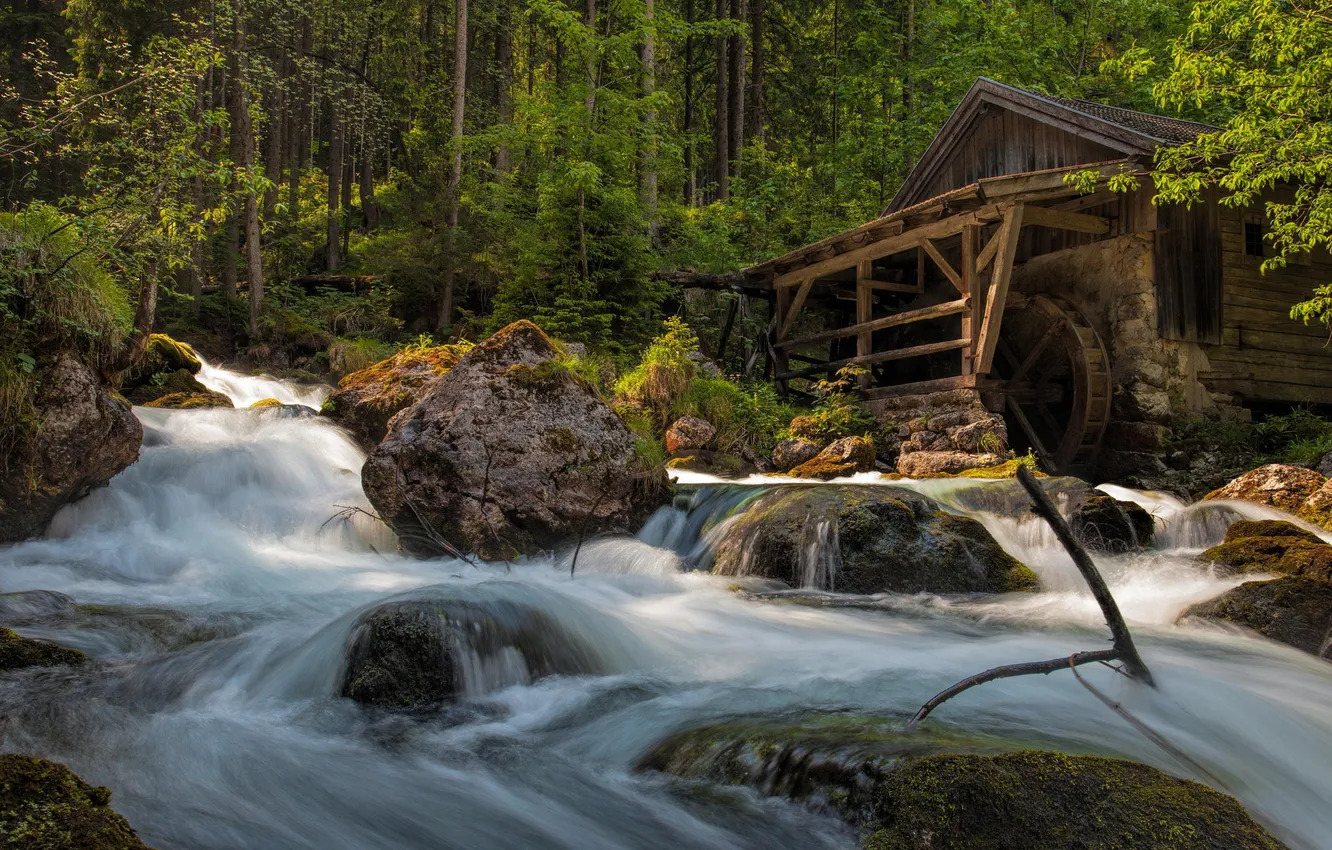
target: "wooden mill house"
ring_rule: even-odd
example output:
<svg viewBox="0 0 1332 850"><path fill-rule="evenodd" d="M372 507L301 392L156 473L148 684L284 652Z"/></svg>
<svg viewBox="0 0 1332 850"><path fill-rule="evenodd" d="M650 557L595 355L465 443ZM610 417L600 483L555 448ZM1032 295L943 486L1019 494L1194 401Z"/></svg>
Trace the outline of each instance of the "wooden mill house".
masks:
<svg viewBox="0 0 1332 850"><path fill-rule="evenodd" d="M1154 190L1146 171L1158 146L1180 144L1213 127L1080 100L1046 96L981 78L974 84L913 169L881 218L744 270L744 291L765 294L775 307L767 344L777 381L823 377L850 363L867 367L863 390L867 405L885 420L911 417L925 437L909 448L977 450L945 439L948 422L932 427L920 413L922 400L941 392L1003 415L1014 448L1031 447L1055 470L1087 469L1102 459L1102 450L1153 450L1154 435L1177 414L1245 417L1249 407L1266 403L1332 403L1332 365L1325 330L1290 319L1289 307L1332 276L1329 257L1314 255L1265 274L1259 270L1266 250L1263 212L1219 205L1214 198L1190 208L1152 205ZM1119 194L1105 188L1109 178L1126 170L1140 174L1139 188ZM1081 192L1066 179L1070 172L1095 172L1095 189Z"/></svg>

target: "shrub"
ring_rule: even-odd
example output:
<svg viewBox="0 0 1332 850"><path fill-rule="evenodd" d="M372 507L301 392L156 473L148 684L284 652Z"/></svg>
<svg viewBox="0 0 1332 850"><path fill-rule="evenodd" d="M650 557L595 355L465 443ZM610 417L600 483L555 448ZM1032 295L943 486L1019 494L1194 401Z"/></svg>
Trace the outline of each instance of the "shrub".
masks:
<svg viewBox="0 0 1332 850"><path fill-rule="evenodd" d="M873 416L859 404L853 392L857 382L866 371L861 367L847 366L838 371L834 381L818 381L812 388L819 397L811 414L797 417L791 421L787 435L825 444L846 436L872 436L877 427Z"/></svg>

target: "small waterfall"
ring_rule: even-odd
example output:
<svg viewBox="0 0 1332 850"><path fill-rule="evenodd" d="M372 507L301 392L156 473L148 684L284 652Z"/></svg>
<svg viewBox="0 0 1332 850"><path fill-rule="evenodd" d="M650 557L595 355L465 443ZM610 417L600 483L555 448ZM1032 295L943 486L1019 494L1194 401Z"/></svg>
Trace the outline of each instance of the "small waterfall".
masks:
<svg viewBox="0 0 1332 850"><path fill-rule="evenodd" d="M200 358L202 366L196 377L209 390L222 393L230 397L237 408L247 408L255 402L273 397L285 404L301 405L319 409L329 392L329 387L323 384L297 384L266 376L245 376L216 366Z"/></svg>

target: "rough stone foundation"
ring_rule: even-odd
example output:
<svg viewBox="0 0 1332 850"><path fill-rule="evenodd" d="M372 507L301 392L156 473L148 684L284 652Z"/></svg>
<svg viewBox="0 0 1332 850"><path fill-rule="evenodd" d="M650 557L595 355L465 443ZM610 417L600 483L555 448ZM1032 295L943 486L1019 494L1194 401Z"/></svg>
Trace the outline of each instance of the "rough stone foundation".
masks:
<svg viewBox="0 0 1332 850"><path fill-rule="evenodd" d="M865 403L882 427L887 439L895 437L898 442L898 471L908 475L934 471L952 472L991 465L1009 450L1007 430L1003 418L986 409L975 389L958 389L933 393L870 400Z"/></svg>

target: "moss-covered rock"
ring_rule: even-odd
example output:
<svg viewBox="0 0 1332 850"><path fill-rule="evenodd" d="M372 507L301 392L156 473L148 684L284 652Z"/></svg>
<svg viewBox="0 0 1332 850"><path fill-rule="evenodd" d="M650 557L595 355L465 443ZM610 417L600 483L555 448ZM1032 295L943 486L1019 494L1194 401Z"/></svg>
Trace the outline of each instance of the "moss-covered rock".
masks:
<svg viewBox="0 0 1332 850"><path fill-rule="evenodd" d="M1087 548L1093 551L1121 553L1139 550L1150 546L1154 533L1154 517L1136 503L1119 500L1100 492L1091 492L1071 510L1070 527Z"/></svg>
<svg viewBox="0 0 1332 850"><path fill-rule="evenodd" d="M758 472L757 467L740 457L719 452L698 449L684 452L668 459L665 466L669 470L679 470L703 473L726 479L743 478Z"/></svg>
<svg viewBox="0 0 1332 850"><path fill-rule="evenodd" d="M778 443L773 450L772 461L780 471L788 471L815 458L821 450L820 444L798 437L794 437Z"/></svg>
<svg viewBox="0 0 1332 850"><path fill-rule="evenodd" d="M279 407L285 406L283 402L275 398L265 398L252 403L249 407L252 409L261 409Z"/></svg>
<svg viewBox="0 0 1332 850"><path fill-rule="evenodd" d="M1263 636L1332 661L1332 582L1300 577L1287 577L1276 580L1247 582L1211 600L1191 606L1180 616L1231 623L1252 630Z"/></svg>
<svg viewBox="0 0 1332 850"><path fill-rule="evenodd" d="M348 374L340 380L338 389L328 397L321 412L346 427L363 446L374 446L386 435L389 421L395 414L419 400L428 382L447 373L471 347L470 342L436 346L410 346L367 368Z"/></svg>
<svg viewBox="0 0 1332 850"><path fill-rule="evenodd" d="M188 371L183 369L179 369L172 372L157 373L151 381L125 390L126 398L134 404L146 406L158 399L171 394L206 394L210 391Z"/></svg>
<svg viewBox="0 0 1332 850"><path fill-rule="evenodd" d="M147 403L143 406L152 408L186 410L191 409L226 408L233 408L234 404L229 397L221 393L206 390L202 392L180 392L168 394Z"/></svg>
<svg viewBox="0 0 1332 850"><path fill-rule="evenodd" d="M875 456L874 447L871 441L863 437L850 436L836 440L821 451L812 459L792 468L789 472L790 477L807 479L826 480L852 475L859 472L866 472L874 470Z"/></svg>
<svg viewBox="0 0 1332 850"><path fill-rule="evenodd" d="M1116 850L1278 850L1284 846L1253 821L1238 801L1200 784L1175 778L1147 765L1093 756L1071 756L1053 752L1028 751L995 755L939 755L906 760L889 770L877 784L873 810L874 825L861 845L867 850L1064 850L1071 847Z"/></svg>
<svg viewBox="0 0 1332 850"><path fill-rule="evenodd" d="M749 786L764 794L785 797L818 811L834 813L861 830L865 850L1064 850L1068 848L1103 848L1109 850L1279 850L1283 846L1247 815L1240 803L1203 785L1175 778L1146 765L1102 757L1020 749L1017 742L939 730L902 731L899 723L849 715L813 715L791 720L732 721L678 733L655 745L638 763L638 770L656 770L692 780Z"/></svg>
<svg viewBox="0 0 1332 850"><path fill-rule="evenodd" d="M31 756L0 754L0 846L14 850L147 850L125 818L109 807L111 793L108 788L91 786L63 765Z"/></svg>
<svg viewBox="0 0 1332 850"><path fill-rule="evenodd" d="M1307 500L1323 486L1327 479L1315 471L1303 467L1281 464L1268 464L1243 474L1226 485L1211 492L1206 496L1205 500L1239 500L1273 507L1291 513L1298 513Z"/></svg>
<svg viewBox="0 0 1332 850"><path fill-rule="evenodd" d="M53 643L26 638L9 629L0 628L0 672L34 666L49 667L82 665L88 657L80 651L63 647Z"/></svg>
<svg viewBox="0 0 1332 850"><path fill-rule="evenodd" d="M1245 573L1269 573L1332 581L1332 547L1311 533L1287 521L1238 521L1229 528L1224 542L1203 552L1200 558L1215 565L1219 572L1227 575Z"/></svg>
<svg viewBox="0 0 1332 850"><path fill-rule="evenodd" d="M810 486L776 487L761 496L723 530L714 552L713 573L722 576L754 575L782 581L792 586L856 593L897 592L1004 592L1036 589L1038 582L1033 572L1002 549L980 522L946 512L930 498L909 490L879 486Z"/></svg>
<svg viewBox="0 0 1332 850"><path fill-rule="evenodd" d="M503 686L526 683L555 674L575 675L607 672L608 665L601 654L540 609L522 603L498 599L479 601L447 598L388 601L369 610L356 621L349 634L346 647L346 663L340 688L341 695L363 704L389 709L426 709Z"/></svg>

